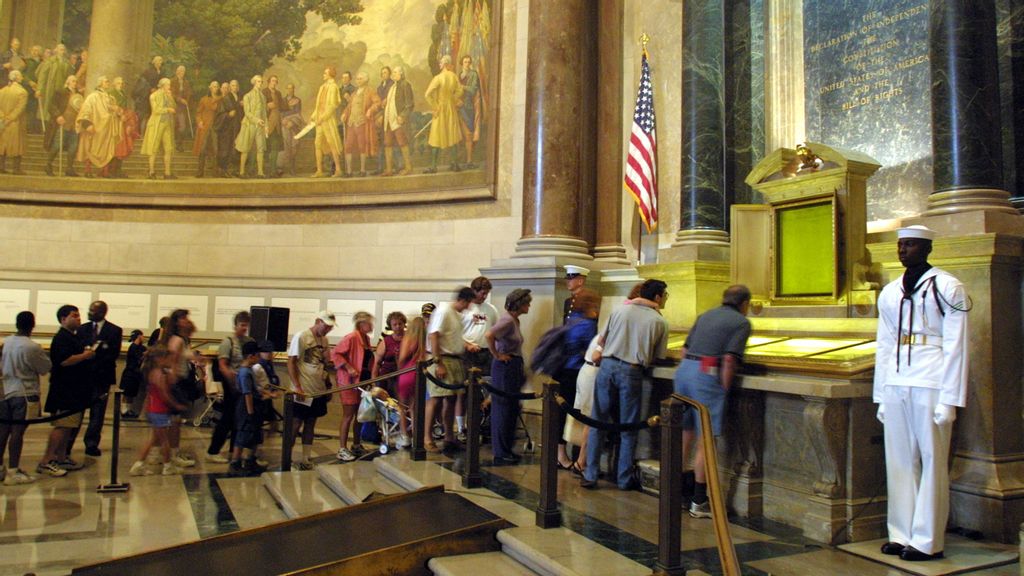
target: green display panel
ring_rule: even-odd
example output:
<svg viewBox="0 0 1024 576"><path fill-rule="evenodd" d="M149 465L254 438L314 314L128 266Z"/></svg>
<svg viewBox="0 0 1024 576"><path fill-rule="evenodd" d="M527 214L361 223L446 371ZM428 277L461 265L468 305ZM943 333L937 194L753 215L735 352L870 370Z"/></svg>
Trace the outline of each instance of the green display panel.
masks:
<svg viewBox="0 0 1024 576"><path fill-rule="evenodd" d="M832 296L835 292L836 272L834 236L833 203L829 202L809 204L776 209L776 280L775 284L776 296L789 297L799 297Z"/></svg>

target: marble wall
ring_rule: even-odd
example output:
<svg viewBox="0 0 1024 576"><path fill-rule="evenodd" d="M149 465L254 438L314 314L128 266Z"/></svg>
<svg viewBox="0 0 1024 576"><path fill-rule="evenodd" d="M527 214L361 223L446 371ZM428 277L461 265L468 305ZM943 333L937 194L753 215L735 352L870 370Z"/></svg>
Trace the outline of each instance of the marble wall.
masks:
<svg viewBox="0 0 1024 576"><path fill-rule="evenodd" d="M928 2L924 0L859 0L839 2L804 2L805 75L807 130L807 139L866 153L879 161L883 167L868 183L868 220L875 220L911 216L923 211L931 186L931 120L928 48Z"/></svg>

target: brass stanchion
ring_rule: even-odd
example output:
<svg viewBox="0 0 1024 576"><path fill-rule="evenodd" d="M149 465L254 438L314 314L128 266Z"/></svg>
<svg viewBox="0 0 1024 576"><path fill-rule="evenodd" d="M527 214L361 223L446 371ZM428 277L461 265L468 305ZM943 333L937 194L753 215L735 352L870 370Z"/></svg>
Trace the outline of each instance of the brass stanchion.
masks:
<svg viewBox="0 0 1024 576"><path fill-rule="evenodd" d="M670 397L661 403L660 411L661 421L661 443L659 489L659 540L658 557L653 573L659 576L685 576L685 569L681 562L681 547L682 454L682 422L685 404L674 397Z"/></svg>
<svg viewBox="0 0 1024 576"><path fill-rule="evenodd" d="M113 493L128 492L130 484L118 482L118 477L120 418L120 411L122 392L119 390L114 393L114 414L111 459L110 482L107 484L100 484L97 488L97 492L102 493Z"/></svg>
<svg viewBox="0 0 1024 576"><path fill-rule="evenodd" d="M424 371L429 364L426 362L417 363L417 369L414 392L414 396L416 400L413 421L412 460L417 461L421 461L426 460L426 451L424 443L426 390L426 377Z"/></svg>
<svg viewBox="0 0 1024 576"><path fill-rule="evenodd" d="M466 444L466 460L462 480L462 486L466 488L474 488L482 486L482 477L480 471L480 429L481 413L480 409L481 395L480 368L473 368L467 385L466 396L467 439Z"/></svg>
<svg viewBox="0 0 1024 576"><path fill-rule="evenodd" d="M547 529L561 526L561 515L557 499L557 451L558 439L561 432L558 426L558 414L560 410L557 404L555 397L558 390L558 382L549 379L544 385L541 441L542 445L541 458L540 497L538 507L536 511L536 526Z"/></svg>
<svg viewBox="0 0 1024 576"><path fill-rule="evenodd" d="M295 431L294 426L294 393L290 391L285 393L283 404L283 421L281 459L280 469L282 472L291 470L292 458L292 447L293 449Z"/></svg>

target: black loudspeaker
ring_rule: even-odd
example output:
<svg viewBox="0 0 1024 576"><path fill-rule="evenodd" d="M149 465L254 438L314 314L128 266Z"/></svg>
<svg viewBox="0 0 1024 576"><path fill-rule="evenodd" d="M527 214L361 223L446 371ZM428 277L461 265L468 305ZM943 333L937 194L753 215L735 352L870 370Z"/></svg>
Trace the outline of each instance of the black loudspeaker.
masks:
<svg viewBox="0 0 1024 576"><path fill-rule="evenodd" d="M249 309L252 319L249 330L249 335L258 342L269 340L273 342L275 351L282 352L286 351L288 346L288 329L290 312L289 308L261 306L254 306Z"/></svg>

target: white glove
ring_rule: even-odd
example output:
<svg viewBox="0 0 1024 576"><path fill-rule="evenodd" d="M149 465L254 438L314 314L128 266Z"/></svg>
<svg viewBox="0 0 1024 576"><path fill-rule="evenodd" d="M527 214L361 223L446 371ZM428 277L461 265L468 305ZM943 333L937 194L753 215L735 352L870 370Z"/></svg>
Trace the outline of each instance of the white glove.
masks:
<svg viewBox="0 0 1024 576"><path fill-rule="evenodd" d="M956 418L956 408L953 406L942 404L938 404L934 410L933 419L934 423L939 426L946 424L950 424L954 422Z"/></svg>
<svg viewBox="0 0 1024 576"><path fill-rule="evenodd" d="M877 411L876 416L877 420L884 424L885 420L885 409L884 404L879 403Z"/></svg>

